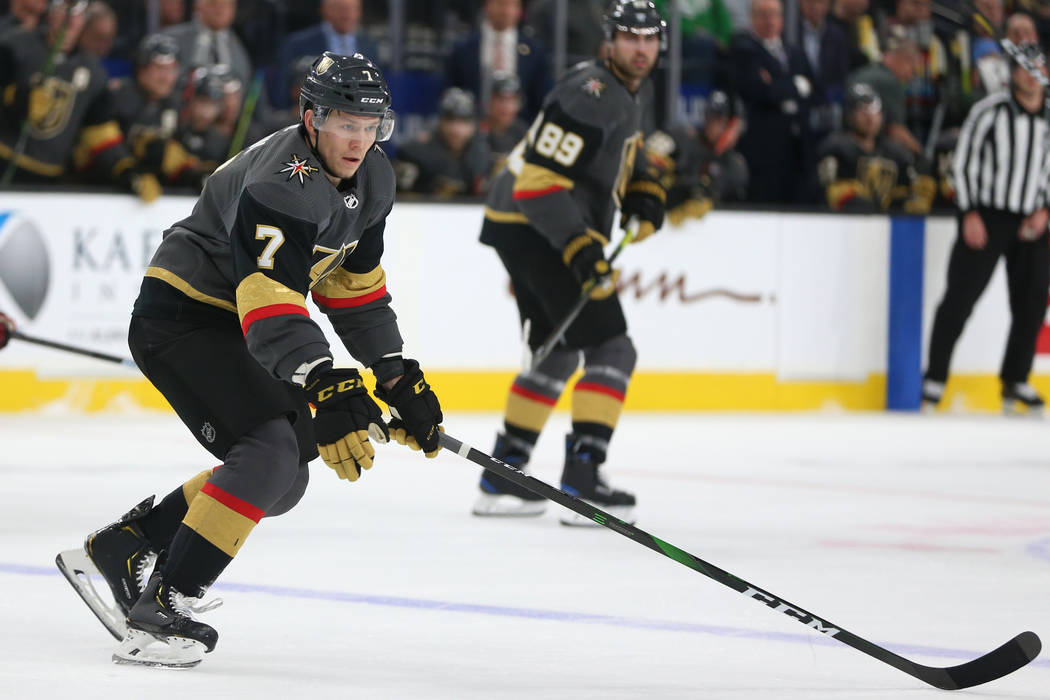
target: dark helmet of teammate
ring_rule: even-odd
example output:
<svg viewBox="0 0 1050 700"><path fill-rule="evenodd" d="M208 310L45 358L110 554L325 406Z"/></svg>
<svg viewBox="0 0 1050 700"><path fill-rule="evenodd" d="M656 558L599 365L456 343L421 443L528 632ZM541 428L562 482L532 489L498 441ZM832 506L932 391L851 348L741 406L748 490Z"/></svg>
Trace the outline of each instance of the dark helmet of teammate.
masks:
<svg viewBox="0 0 1050 700"><path fill-rule="evenodd" d="M717 90L712 92L707 101L705 107L705 118L718 117L727 117L731 116L733 110L731 101L728 95L723 91Z"/></svg>
<svg viewBox="0 0 1050 700"><path fill-rule="evenodd" d="M300 97L300 117L304 117L306 110L313 110L315 123L323 125L332 110L338 110L349 114L380 117L376 140L380 142L388 140L393 132L395 116L391 106L391 94L380 70L373 62L359 53L349 56L343 56L327 51L315 61L302 85Z"/></svg>
<svg viewBox="0 0 1050 700"><path fill-rule="evenodd" d="M519 94L521 91L521 85L520 80L516 74L507 72L498 72L493 74L491 90L492 94L498 95Z"/></svg>
<svg viewBox="0 0 1050 700"><path fill-rule="evenodd" d="M222 100L229 77L219 70L200 68L193 72L191 87L192 97L203 97L214 100Z"/></svg>
<svg viewBox="0 0 1050 700"><path fill-rule="evenodd" d="M846 93L844 103L844 114L848 115L852 114L859 109L873 109L881 112L882 106L881 100L878 94L871 85L864 83L857 83L850 86Z"/></svg>
<svg viewBox="0 0 1050 700"><path fill-rule="evenodd" d="M145 37L139 44L136 51L135 59L136 67L143 67L155 61L162 63L168 63L177 62L179 51L177 42L174 38L163 34L153 34Z"/></svg>
<svg viewBox="0 0 1050 700"><path fill-rule="evenodd" d="M476 115L476 104L472 94L460 88L453 87L445 90L440 97L438 105L438 112L441 119L454 119L473 120Z"/></svg>
<svg viewBox="0 0 1050 700"><path fill-rule="evenodd" d="M667 34L667 24L651 0L614 0L605 14L604 21L605 39L612 42L617 32L625 32L643 35L659 34L660 38L661 49L666 48Z"/></svg>

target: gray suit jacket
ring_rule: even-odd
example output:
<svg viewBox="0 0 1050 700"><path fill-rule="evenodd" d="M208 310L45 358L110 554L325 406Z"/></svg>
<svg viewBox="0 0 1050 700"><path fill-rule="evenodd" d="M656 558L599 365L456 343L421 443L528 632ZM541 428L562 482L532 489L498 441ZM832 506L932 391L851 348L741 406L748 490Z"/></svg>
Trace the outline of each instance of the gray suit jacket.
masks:
<svg viewBox="0 0 1050 700"><path fill-rule="evenodd" d="M225 45L229 60L216 60L212 42L212 33L206 27L192 20L166 29L162 33L172 37L178 42L180 69L184 75L194 68L226 62L230 67L233 73L241 82L243 89L247 91L253 75L253 69L249 55L243 44L231 29L225 32Z"/></svg>

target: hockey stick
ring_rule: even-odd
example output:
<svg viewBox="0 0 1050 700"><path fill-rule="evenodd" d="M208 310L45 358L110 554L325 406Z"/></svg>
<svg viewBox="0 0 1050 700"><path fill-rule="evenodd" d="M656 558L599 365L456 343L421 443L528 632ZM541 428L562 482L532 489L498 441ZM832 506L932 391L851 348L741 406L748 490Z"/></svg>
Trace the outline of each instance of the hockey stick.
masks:
<svg viewBox="0 0 1050 700"><path fill-rule="evenodd" d="M49 340L27 335L20 331L13 329L9 332L11 338L17 339L22 341L65 351L119 364L137 369L137 365L131 359Z"/></svg>
<svg viewBox="0 0 1050 700"><path fill-rule="evenodd" d="M741 579L593 506L476 449L445 433L439 433L439 440L442 447L524 488L674 560L776 611L781 612L809 627L935 687L946 690L962 689L990 682L1015 671L1032 661L1041 650L1041 641L1034 632L1023 632L993 651L966 663L948 668L926 666L909 660L856 635L781 598Z"/></svg>
<svg viewBox="0 0 1050 700"><path fill-rule="evenodd" d="M562 339L566 331L590 300L590 293L599 282L599 278L590 278L584 282L581 288L581 294L571 309L540 346L531 356L531 361L524 371L526 371L541 364L550 354L554 348ZM612 264L623 250L637 235L640 225L639 217L631 217L624 235L607 261L611 269Z"/></svg>
<svg viewBox="0 0 1050 700"><path fill-rule="evenodd" d="M232 158L239 153L242 149L246 135L256 108L257 103L261 92L265 73L264 69L258 69L254 76L247 94L232 138L227 156L227 160Z"/></svg>

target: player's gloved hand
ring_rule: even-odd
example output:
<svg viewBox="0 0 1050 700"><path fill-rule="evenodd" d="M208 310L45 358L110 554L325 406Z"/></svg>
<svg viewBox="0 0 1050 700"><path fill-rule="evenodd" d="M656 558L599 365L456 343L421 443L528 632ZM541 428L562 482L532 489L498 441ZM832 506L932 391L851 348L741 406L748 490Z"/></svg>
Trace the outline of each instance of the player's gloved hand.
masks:
<svg viewBox="0 0 1050 700"><path fill-rule="evenodd" d="M379 442L386 442L389 438L380 407L370 398L358 370L350 368L334 368L325 363L307 379L305 390L308 400L317 407L313 425L319 452L326 464L335 470L340 479L355 481L360 477L361 469L371 469L375 452L368 439L370 435Z"/></svg>
<svg viewBox="0 0 1050 700"><path fill-rule="evenodd" d="M391 388L387 389L380 384L375 389L375 396L389 405L392 418L389 424L389 435L397 442L414 450L422 449L428 458L435 457L440 450L438 437L443 417L438 399L425 379L417 361L409 359L404 359L404 373Z"/></svg>
<svg viewBox="0 0 1050 700"><path fill-rule="evenodd" d="M143 203L150 203L156 200L162 193L162 187L157 177L151 173L137 173L130 176L130 185L131 189L140 199Z"/></svg>
<svg viewBox="0 0 1050 700"><path fill-rule="evenodd" d="M0 349L6 346L11 337L11 332L15 330L15 325L12 319L8 316L6 314L0 313Z"/></svg>
<svg viewBox="0 0 1050 700"><path fill-rule="evenodd" d="M621 203L621 228L626 228L628 222L632 217L637 216L640 222L639 229L633 242L640 242L660 229L664 221L666 198L666 192L658 183L647 180L634 180L629 184Z"/></svg>
<svg viewBox="0 0 1050 700"><path fill-rule="evenodd" d="M615 292L618 272L613 270L606 259L603 246L607 243L606 239L595 231L590 230L570 240L563 250L563 260L570 269L584 291L588 291L591 298L596 300L605 299Z"/></svg>

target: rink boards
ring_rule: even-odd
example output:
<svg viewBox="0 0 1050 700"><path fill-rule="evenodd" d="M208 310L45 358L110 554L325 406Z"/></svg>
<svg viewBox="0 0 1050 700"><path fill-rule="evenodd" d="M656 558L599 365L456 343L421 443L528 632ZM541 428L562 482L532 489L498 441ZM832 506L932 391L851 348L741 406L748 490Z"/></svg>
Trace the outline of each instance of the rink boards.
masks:
<svg viewBox="0 0 1050 700"><path fill-rule="evenodd" d="M892 220L888 217L742 212L717 212L629 247L621 257L621 295L639 357L638 373L627 395L628 410L770 410L823 408L880 409L887 405L887 391L908 394L915 382L932 313L943 289L947 258L954 235L954 220L944 218ZM193 198L167 197L147 206L132 197L71 194L0 195L0 307L28 334L125 356L128 315L146 265L165 228L191 211ZM480 205L400 203L389 217L383 264L409 355L419 359L448 409L499 410L521 356L520 329L507 277L493 251L476 242L483 212ZM55 410L99 411L165 407L165 403L134 370L14 341L0 355L0 411ZM947 403L980 410L997 408L995 380L1009 320L1002 264L957 346ZM341 358L351 362L320 313L313 310ZM1036 372L1050 366L1037 357Z"/></svg>

